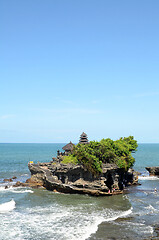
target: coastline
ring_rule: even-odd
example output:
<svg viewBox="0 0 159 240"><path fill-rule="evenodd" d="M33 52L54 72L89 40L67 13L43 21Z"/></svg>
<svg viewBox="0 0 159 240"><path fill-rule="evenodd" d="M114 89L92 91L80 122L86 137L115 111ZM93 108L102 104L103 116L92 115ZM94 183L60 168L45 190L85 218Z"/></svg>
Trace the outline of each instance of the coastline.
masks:
<svg viewBox="0 0 159 240"><path fill-rule="evenodd" d="M15 233L18 237L22 236L29 240L38 238L45 239L49 238L60 239L65 236L66 239L73 239L83 240L87 238L93 239L104 239L108 236L118 239L124 239L124 236L132 240L134 236L138 239L150 239L156 235L154 227L155 222L159 222L159 192L154 193L154 188L159 189L159 181L157 177L150 177L145 169L145 165L149 166L151 164L154 166L158 164L157 157L159 153L157 149L159 145L145 145L141 144L136 155L136 162L135 169L143 174L138 178L141 185L137 185L133 187L129 187L123 194L105 197L94 197L86 195L72 194L64 194L56 192L48 191L43 188L39 189L21 186L16 188L4 189L5 182L1 186L0 192L1 198L1 203L10 202L13 198L15 203L15 208L5 214L1 213L1 225L4 230L1 236L4 240L13 239L14 229L19 229ZM49 158L50 154L54 149L56 155L57 144L29 145L9 145L4 147L4 152L0 157L2 166L4 170L1 174L2 183L4 178L17 176L17 179L10 183L6 181L6 184L14 184L18 181L25 182L30 175L27 165L29 159L35 159L44 161ZM124 217L108 222L104 220L110 219L128 211L132 206L132 213ZM11 221L8 222L7 216L10 216ZM33 153L28 157L27 152ZM149 162L149 155L151 157ZM13 231L9 232L11 228Z"/></svg>

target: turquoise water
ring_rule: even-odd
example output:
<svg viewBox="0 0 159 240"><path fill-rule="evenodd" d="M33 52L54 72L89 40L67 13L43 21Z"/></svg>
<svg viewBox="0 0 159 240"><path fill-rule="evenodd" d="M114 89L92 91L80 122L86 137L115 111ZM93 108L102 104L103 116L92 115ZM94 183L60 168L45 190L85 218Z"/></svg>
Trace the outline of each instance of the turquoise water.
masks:
<svg viewBox="0 0 159 240"><path fill-rule="evenodd" d="M145 166L159 166L159 144L139 144L138 149L138 151L134 154L132 155L134 156L136 160L134 168L137 170L144 171L145 171Z"/></svg>
<svg viewBox="0 0 159 240"><path fill-rule="evenodd" d="M14 177L11 175L17 175L15 176L19 177L25 174L29 174L28 167L28 163L29 161L40 162L47 162L51 161L53 157L57 155L57 152L58 148L61 152L64 145L65 144L27 144L23 143L19 144L5 144L1 143L0 146L0 179L10 177Z"/></svg>
<svg viewBox="0 0 159 240"><path fill-rule="evenodd" d="M159 222L159 191L154 192L154 188L159 189L159 179L155 177L149 177L145 167L148 166L155 166L159 165L159 144L139 144L138 151L134 154L136 161L134 168L143 174L138 179L142 185L130 188L128 194L121 195L110 197L95 197L76 195L53 193L46 190L25 188L11 188L5 189L6 183L2 182L4 178L8 178L16 176L18 180L24 181L31 176L27 166L29 161L42 162L51 161L53 156L56 156L57 149L61 150L64 144L0 144L0 240L8 240L12 239L23 240L39 239L43 240L50 239L100 239L144 239L156 235L153 231L152 225Z"/></svg>

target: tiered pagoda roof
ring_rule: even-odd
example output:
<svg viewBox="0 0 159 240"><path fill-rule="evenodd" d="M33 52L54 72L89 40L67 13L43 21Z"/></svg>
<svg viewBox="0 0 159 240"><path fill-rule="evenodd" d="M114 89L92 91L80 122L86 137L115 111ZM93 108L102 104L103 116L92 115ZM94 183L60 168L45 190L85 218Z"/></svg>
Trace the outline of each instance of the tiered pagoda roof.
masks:
<svg viewBox="0 0 159 240"><path fill-rule="evenodd" d="M79 143L84 144L88 144L89 143L88 140L87 134L83 132L80 136L80 138Z"/></svg>

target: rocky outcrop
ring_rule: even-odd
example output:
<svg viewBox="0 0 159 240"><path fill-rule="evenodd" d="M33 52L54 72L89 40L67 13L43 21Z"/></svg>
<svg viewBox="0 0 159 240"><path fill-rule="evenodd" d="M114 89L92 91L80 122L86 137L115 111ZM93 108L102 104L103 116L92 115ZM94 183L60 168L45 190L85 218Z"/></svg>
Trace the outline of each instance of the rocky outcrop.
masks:
<svg viewBox="0 0 159 240"><path fill-rule="evenodd" d="M146 167L146 169L149 173L150 175L155 176L159 176L159 167Z"/></svg>
<svg viewBox="0 0 159 240"><path fill-rule="evenodd" d="M94 176L83 167L83 165L63 164L56 162L51 162L47 163L39 163L37 164L29 163L28 166L31 173L31 179L26 181L29 182L39 185L37 186L42 186L49 190L61 192L66 193L71 193L86 194L98 196L103 195L107 195L109 196L113 194L117 194L122 193L125 186L137 183L137 175L135 178L133 171L126 172L122 169L118 168L115 164L103 164L102 173L100 176Z"/></svg>
<svg viewBox="0 0 159 240"><path fill-rule="evenodd" d="M13 182L12 178L8 178L10 179L3 179L4 182Z"/></svg>

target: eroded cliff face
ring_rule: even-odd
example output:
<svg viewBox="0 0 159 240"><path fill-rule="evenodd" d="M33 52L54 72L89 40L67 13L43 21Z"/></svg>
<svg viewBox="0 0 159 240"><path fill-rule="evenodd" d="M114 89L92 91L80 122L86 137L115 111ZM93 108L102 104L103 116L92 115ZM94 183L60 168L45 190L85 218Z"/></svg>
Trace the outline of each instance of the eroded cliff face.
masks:
<svg viewBox="0 0 159 240"><path fill-rule="evenodd" d="M48 163L28 164L29 169L31 173L31 177L30 182L35 182L49 190L53 191L57 191L65 193L74 193L96 195L96 196L103 195L108 195L117 194L121 193L123 189L126 185L133 184L137 183L137 176L135 179L133 172L126 172L122 169L118 168L115 164L103 164L102 174L95 177L82 166L83 165L64 164L53 162Z"/></svg>

